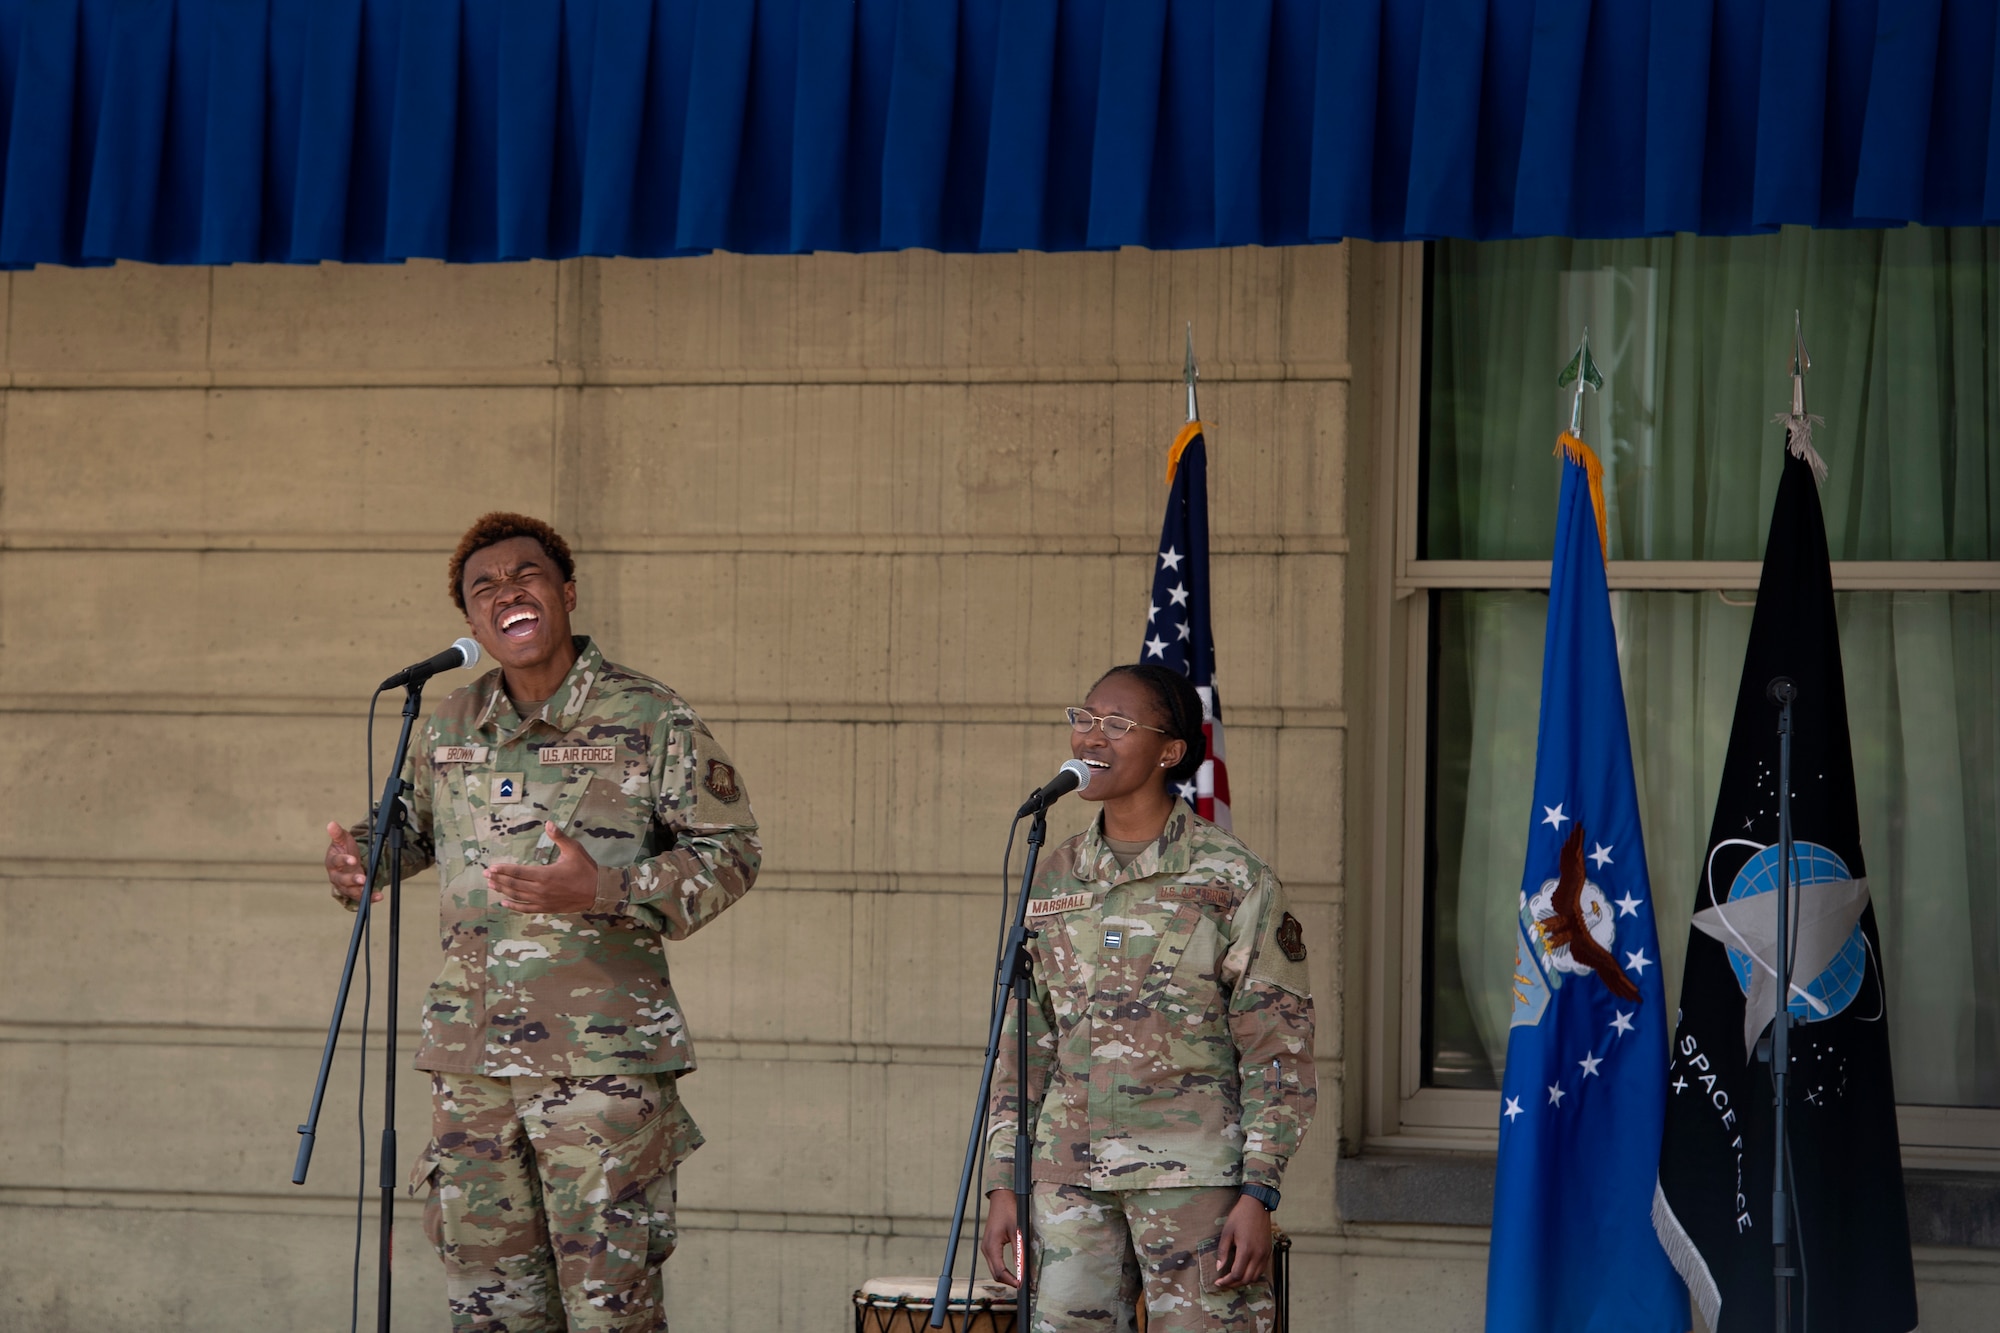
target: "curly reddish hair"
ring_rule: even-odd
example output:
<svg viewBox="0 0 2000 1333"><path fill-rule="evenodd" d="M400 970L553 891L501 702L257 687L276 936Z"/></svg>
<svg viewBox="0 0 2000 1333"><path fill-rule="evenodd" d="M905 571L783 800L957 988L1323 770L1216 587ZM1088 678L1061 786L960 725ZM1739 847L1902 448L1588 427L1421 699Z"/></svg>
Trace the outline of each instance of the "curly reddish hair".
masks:
<svg viewBox="0 0 2000 1333"><path fill-rule="evenodd" d="M536 540L557 566L565 583L574 581L574 560L569 546L565 539L544 521L527 515L495 510L480 517L462 536L449 562L450 596L462 614L466 611L462 582L464 566L471 555L482 549L513 538L526 537Z"/></svg>

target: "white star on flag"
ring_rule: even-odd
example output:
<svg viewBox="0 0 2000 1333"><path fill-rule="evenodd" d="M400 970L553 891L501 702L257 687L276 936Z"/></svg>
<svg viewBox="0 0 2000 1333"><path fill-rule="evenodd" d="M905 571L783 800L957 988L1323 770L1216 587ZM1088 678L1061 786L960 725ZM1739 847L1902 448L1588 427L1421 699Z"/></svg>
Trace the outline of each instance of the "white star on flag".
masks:
<svg viewBox="0 0 2000 1333"><path fill-rule="evenodd" d="M1506 1099L1506 1104L1503 1113L1510 1122L1515 1118L1524 1113L1523 1109L1520 1105L1518 1099L1510 1097Z"/></svg>
<svg viewBox="0 0 2000 1333"><path fill-rule="evenodd" d="M1585 1077L1597 1076L1599 1067L1603 1059L1594 1056L1587 1056L1579 1062Z"/></svg>
<svg viewBox="0 0 2000 1333"><path fill-rule="evenodd" d="M1190 633L1189 625L1184 621L1177 623L1178 638L1181 642L1189 639Z"/></svg>
<svg viewBox="0 0 2000 1333"><path fill-rule="evenodd" d="M1645 951L1643 947L1637 951L1626 955L1626 966L1642 975L1646 967L1652 965L1652 961L1646 957Z"/></svg>
<svg viewBox="0 0 2000 1333"><path fill-rule="evenodd" d="M1545 815L1541 823L1555 827L1559 832L1563 823L1567 821L1570 817L1563 813L1563 806L1560 802L1556 807L1543 806Z"/></svg>
<svg viewBox="0 0 2000 1333"><path fill-rule="evenodd" d="M1163 567L1172 570L1178 570L1179 561L1183 558L1173 547L1169 547L1160 553L1159 557Z"/></svg>
<svg viewBox="0 0 2000 1333"><path fill-rule="evenodd" d="M1608 845L1598 844L1587 858L1595 863L1598 870L1602 870L1607 865L1612 863L1611 851L1612 847Z"/></svg>
<svg viewBox="0 0 2000 1333"><path fill-rule="evenodd" d="M1628 889L1627 896L1615 901L1615 905L1619 908L1620 917L1629 915L1636 916L1638 908L1642 905L1642 901L1632 897Z"/></svg>
<svg viewBox="0 0 2000 1333"><path fill-rule="evenodd" d="M1169 590L1170 604L1178 606L1188 604L1188 590L1184 584L1178 584Z"/></svg>
<svg viewBox="0 0 2000 1333"><path fill-rule="evenodd" d="M1633 1032L1634 1028L1631 1015L1624 1012L1618 1012L1610 1025L1621 1034Z"/></svg>
<svg viewBox="0 0 2000 1333"><path fill-rule="evenodd" d="M1146 640L1145 645L1147 652L1152 656L1159 657L1163 656L1167 645L1165 641L1157 636Z"/></svg>
<svg viewBox="0 0 2000 1333"><path fill-rule="evenodd" d="M1565 1094L1558 1084L1551 1084L1548 1089L1550 1097L1550 1104L1559 1106L1562 1098Z"/></svg>
<svg viewBox="0 0 2000 1333"><path fill-rule="evenodd" d="M1150 625L1155 619L1160 608L1156 605L1149 604L1148 619Z"/></svg>

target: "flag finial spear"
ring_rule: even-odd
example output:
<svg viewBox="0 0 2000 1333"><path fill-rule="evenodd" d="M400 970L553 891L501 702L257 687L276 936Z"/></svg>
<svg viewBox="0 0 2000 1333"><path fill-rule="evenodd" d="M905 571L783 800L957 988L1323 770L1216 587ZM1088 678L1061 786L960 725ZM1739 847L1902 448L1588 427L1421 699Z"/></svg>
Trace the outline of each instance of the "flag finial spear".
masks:
<svg viewBox="0 0 2000 1333"><path fill-rule="evenodd" d="M1824 424L1823 419L1809 414L1805 405L1804 376L1812 367L1803 337L1801 313L1795 307L1794 318L1794 338L1790 371L1792 398L1790 412L1775 415L1773 421L1786 427L1787 450L1808 464L1818 485L1823 486L1828 476L1827 465L1814 446L1812 437L1814 426Z"/></svg>
<svg viewBox="0 0 2000 1333"><path fill-rule="evenodd" d="M1186 331L1186 349L1183 375L1187 391L1187 422L1195 422L1198 418L1196 384L1199 377L1192 342L1192 326L1189 320Z"/></svg>
<svg viewBox="0 0 2000 1333"><path fill-rule="evenodd" d="M1806 414L1804 387L1804 374L1811 369L1810 358L1803 339L1801 313L1795 307L1795 321L1794 344L1791 369L1792 389L1792 415L1803 418Z"/></svg>
<svg viewBox="0 0 2000 1333"><path fill-rule="evenodd" d="M1588 350L1588 329L1586 325L1575 353L1560 373L1558 381L1558 388L1575 383L1569 432L1581 439L1581 419L1584 390L1588 388L1602 391L1604 379Z"/></svg>

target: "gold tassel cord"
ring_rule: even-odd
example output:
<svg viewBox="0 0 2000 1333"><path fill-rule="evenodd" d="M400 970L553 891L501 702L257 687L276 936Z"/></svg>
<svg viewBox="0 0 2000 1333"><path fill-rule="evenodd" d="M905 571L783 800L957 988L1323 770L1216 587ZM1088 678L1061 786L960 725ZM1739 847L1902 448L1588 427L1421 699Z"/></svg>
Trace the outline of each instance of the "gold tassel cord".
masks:
<svg viewBox="0 0 2000 1333"><path fill-rule="evenodd" d="M1167 485L1172 485L1182 455L1190 442L1203 431L1202 423L1198 421L1188 421L1177 435L1170 449L1166 472Z"/></svg>
<svg viewBox="0 0 2000 1333"><path fill-rule="evenodd" d="M1585 469L1603 558L1608 562L1608 527L1607 510L1603 492L1603 467L1598 457L1578 436L1567 430L1560 433L1555 452L1561 453L1567 462L1577 464Z"/></svg>

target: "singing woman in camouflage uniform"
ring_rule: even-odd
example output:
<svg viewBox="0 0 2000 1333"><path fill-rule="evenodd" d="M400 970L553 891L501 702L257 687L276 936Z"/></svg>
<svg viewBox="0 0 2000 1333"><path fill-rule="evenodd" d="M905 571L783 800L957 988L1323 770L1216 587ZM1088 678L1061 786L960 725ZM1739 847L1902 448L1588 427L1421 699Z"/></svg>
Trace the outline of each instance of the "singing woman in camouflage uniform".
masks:
<svg viewBox="0 0 2000 1333"><path fill-rule="evenodd" d="M1104 806L1090 828L1053 850L1041 867L1028 909L1034 965L1028 1088L1035 1131L1031 1266L1034 1333L1133 1329L1133 1305L1143 1294L1151 1333L1271 1329L1274 1309L1268 1278L1281 1176L1312 1116L1316 1091L1304 934L1271 870L1233 836L1201 818L1172 792L1198 769L1204 754L1200 698L1184 677L1163 667L1114 667L1070 713L1072 753L1094 770L1083 796ZM984 1189L992 1207L981 1249L996 1278L1018 1286L1008 1251L1017 1228L1011 1169L1016 1120L1015 1017L1010 1009L992 1096Z"/></svg>

